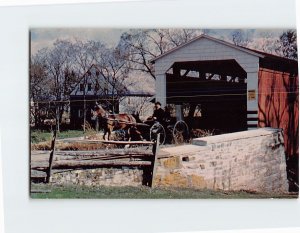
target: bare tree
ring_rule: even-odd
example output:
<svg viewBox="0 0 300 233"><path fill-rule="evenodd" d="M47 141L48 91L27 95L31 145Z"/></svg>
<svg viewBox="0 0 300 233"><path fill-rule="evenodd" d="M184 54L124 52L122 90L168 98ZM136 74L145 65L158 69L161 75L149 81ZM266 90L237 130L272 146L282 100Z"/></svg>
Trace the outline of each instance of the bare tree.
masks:
<svg viewBox="0 0 300 233"><path fill-rule="evenodd" d="M246 47L250 41L249 42L249 38L248 36L243 30L239 29L235 30L231 33L232 40L235 45L242 46Z"/></svg>
<svg viewBox="0 0 300 233"><path fill-rule="evenodd" d="M46 51L47 50L40 50L39 52L30 58L30 99L31 103L30 112L30 122L36 126L34 127L38 127L43 124L42 123L42 115L40 110L42 105L42 102L48 100L50 96L49 95L49 91L47 91L48 87L47 82L47 74L46 63L44 58Z"/></svg>
<svg viewBox="0 0 300 233"><path fill-rule="evenodd" d="M50 48L46 48L40 51L31 57L30 73L31 99L34 101L41 101L43 97L49 103L49 107L53 106L55 110L55 116L57 124L57 129L59 132L62 115L64 111L69 103L70 94L78 83L84 84L83 103L84 116L83 127L85 130L86 114L86 88L88 84L87 79L97 77L88 77L89 69L96 64L108 84L103 87L105 93L110 96L113 107L128 90L125 86L130 85L129 81L125 84L129 71L126 60L119 49L108 48L100 42L94 41L83 42L79 40L72 42L68 40L56 40Z"/></svg>
<svg viewBox="0 0 300 233"><path fill-rule="evenodd" d="M167 39L167 43L169 44L169 47L174 47L179 46L184 43L186 43L189 41L202 33L205 31L193 29L162 29L163 33L165 34Z"/></svg>
<svg viewBox="0 0 300 233"><path fill-rule="evenodd" d="M145 116L145 114L151 115L153 112L153 103L150 102L150 100L154 97L141 96L143 97L135 97L133 98L129 97L125 98L123 104L123 111L128 113L135 114L138 116L143 115L141 116Z"/></svg>
<svg viewBox="0 0 300 233"><path fill-rule="evenodd" d="M95 62L95 58L93 55L93 49L95 48L92 42L83 42L77 39L75 43L74 43L72 47L74 52L73 55L76 69L76 73L78 76L80 81L83 86L83 129L85 132L86 128L86 110L87 112L86 105L86 91L88 83L87 80L89 75L90 74L86 73L89 69Z"/></svg>
<svg viewBox="0 0 300 233"><path fill-rule="evenodd" d="M45 58L47 70L47 77L50 89L49 88L49 93L52 97L53 102L55 109L55 115L56 119L57 131L61 130L60 129L60 124L62 115L66 104L69 99L69 95L74 87L72 84L75 79L76 81L76 76L74 72L72 72L73 63L72 52L72 45L70 41L64 40L58 40L53 44L53 48L47 51Z"/></svg>
<svg viewBox="0 0 300 233"><path fill-rule="evenodd" d="M268 53L277 55L276 49L278 46L278 37L277 37L272 33L267 31L263 33L249 41L247 45L248 48L254 49Z"/></svg>
<svg viewBox="0 0 300 233"><path fill-rule="evenodd" d="M153 66L148 62L152 59L159 55L160 55L173 48L187 42L188 41L200 34L201 30L189 29L141 29L137 30L131 30L122 34L119 43L118 48L128 62L131 70L139 71L148 73L155 80L155 76L153 70Z"/></svg>
<svg viewBox="0 0 300 233"><path fill-rule="evenodd" d="M107 91L107 97L112 101L109 101L112 106L113 113L116 111L115 106L116 103L119 103L120 99L126 94L128 90L127 88L129 84L127 82L125 87L125 81L128 79L129 69L126 65L126 61L118 49L113 49L107 48L103 49L100 57L97 58L99 59L97 62L98 66L100 67L101 73L105 79L108 83L106 93Z"/></svg>
<svg viewBox="0 0 300 233"><path fill-rule="evenodd" d="M278 44L276 50L277 53L282 56L287 58L297 60L297 35L295 30L287 30L281 34L278 41L277 40Z"/></svg>

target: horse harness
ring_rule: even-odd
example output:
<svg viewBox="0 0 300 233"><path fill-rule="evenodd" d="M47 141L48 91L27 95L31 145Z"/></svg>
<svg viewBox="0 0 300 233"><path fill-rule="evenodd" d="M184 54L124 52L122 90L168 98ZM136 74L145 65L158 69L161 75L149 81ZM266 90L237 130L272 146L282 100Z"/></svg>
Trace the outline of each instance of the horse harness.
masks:
<svg viewBox="0 0 300 233"><path fill-rule="evenodd" d="M111 118L106 116L101 118L105 119L107 124L111 126L116 126L118 124L123 124L121 123L126 124L130 124L133 122L127 121L121 121L117 119L113 118Z"/></svg>

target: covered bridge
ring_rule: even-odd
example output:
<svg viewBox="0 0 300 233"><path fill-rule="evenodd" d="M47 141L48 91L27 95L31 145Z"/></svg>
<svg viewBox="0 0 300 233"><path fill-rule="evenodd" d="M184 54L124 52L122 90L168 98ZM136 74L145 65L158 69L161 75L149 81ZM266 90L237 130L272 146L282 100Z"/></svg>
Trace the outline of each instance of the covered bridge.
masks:
<svg viewBox="0 0 300 233"><path fill-rule="evenodd" d="M156 100L161 102L163 106L170 104L175 106L177 118L188 117L193 127L218 129L222 132L232 132L263 127L283 128L285 136L285 147L288 155L298 154L298 72L297 61L238 46L206 35L201 35L184 44L173 49L157 57L151 61L154 65L156 80ZM195 121L194 116L195 109L200 107L201 111L201 117ZM188 115L183 116L183 106L188 105L189 110Z"/></svg>

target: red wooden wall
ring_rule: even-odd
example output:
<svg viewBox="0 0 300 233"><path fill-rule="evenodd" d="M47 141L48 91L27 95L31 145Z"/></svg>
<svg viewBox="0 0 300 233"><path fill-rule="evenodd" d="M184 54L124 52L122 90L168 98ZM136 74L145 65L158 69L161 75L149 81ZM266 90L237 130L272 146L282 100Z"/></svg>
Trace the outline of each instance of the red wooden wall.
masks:
<svg viewBox="0 0 300 233"><path fill-rule="evenodd" d="M284 136L286 155L289 156L298 156L299 152L299 141L298 137L299 133L299 109L298 80L298 76L292 75L291 74L262 68L260 68L258 78L258 103L259 107L258 116L258 121L259 127L265 127L282 128L284 131Z"/></svg>

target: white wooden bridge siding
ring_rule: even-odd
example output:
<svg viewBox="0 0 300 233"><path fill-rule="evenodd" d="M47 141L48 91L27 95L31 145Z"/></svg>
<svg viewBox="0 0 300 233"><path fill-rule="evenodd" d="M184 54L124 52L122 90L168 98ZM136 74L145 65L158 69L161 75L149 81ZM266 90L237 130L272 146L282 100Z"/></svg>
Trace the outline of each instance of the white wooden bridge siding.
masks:
<svg viewBox="0 0 300 233"><path fill-rule="evenodd" d="M258 79L259 61L259 57L240 50L215 41L207 38L200 38L160 58L155 61L156 90L156 99L161 102L163 106L166 104L166 81L165 74L174 62L187 61L214 60L235 59L240 65L247 73L247 90L256 90L256 100L247 100L247 111L258 111L258 100L257 96L258 88ZM248 117L257 117L257 114L249 114ZM257 124L257 121L252 122L248 121L248 124Z"/></svg>

